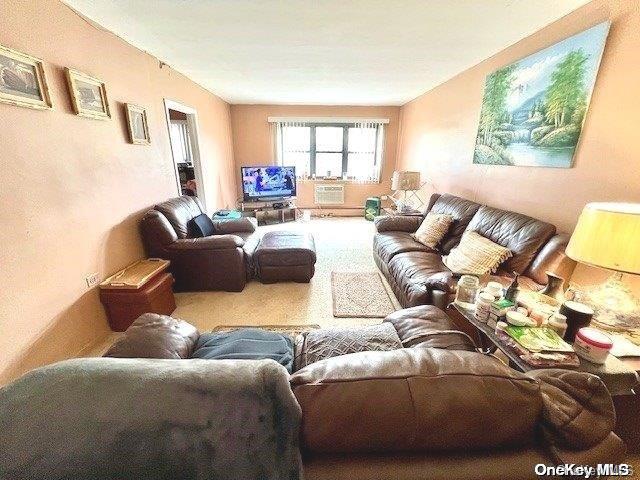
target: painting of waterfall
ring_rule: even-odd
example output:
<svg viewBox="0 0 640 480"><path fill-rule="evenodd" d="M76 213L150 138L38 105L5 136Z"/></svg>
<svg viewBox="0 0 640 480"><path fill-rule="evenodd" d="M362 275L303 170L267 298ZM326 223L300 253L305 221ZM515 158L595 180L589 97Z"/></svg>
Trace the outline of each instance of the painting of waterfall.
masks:
<svg viewBox="0 0 640 480"><path fill-rule="evenodd" d="M474 152L474 163L480 164L571 168L588 107L609 28L609 22L604 22L492 73L486 79L478 132Z"/></svg>

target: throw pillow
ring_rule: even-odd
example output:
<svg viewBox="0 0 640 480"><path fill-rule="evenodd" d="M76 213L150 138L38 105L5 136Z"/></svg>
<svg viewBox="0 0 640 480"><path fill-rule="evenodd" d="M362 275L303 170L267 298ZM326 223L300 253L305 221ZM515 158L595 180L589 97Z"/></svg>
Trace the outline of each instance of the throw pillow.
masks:
<svg viewBox="0 0 640 480"><path fill-rule="evenodd" d="M444 214L428 213L417 230L412 236L415 240L424 245L434 249L446 234L453 220L452 215Z"/></svg>
<svg viewBox="0 0 640 480"><path fill-rule="evenodd" d="M477 275L482 275L495 272L500 264L512 256L512 252L509 249L497 244L475 232L468 231L464 233L458 246L452 249L448 256L443 259L445 265L454 273L461 273Z"/></svg>
<svg viewBox="0 0 640 480"><path fill-rule="evenodd" d="M304 339L296 344L295 371L307 365L332 357L365 351L388 351L403 348L394 326L386 321L380 324L355 327L338 327L313 330L304 334Z"/></svg>
<svg viewBox="0 0 640 480"><path fill-rule="evenodd" d="M291 374L293 363L293 340L288 336L274 332L260 329L248 328L219 333L208 333L200 335L194 351L191 358L212 359L244 359L249 360L272 359L284 366Z"/></svg>
<svg viewBox="0 0 640 480"><path fill-rule="evenodd" d="M200 214L192 219L187 223L188 231L191 238L206 237L214 234L214 225L211 219L205 214Z"/></svg>

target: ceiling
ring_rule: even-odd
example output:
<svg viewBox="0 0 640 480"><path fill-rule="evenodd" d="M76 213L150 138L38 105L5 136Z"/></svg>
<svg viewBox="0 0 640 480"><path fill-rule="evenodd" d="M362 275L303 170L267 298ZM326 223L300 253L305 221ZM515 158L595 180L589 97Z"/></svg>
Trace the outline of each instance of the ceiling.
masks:
<svg viewBox="0 0 640 480"><path fill-rule="evenodd" d="M590 0L188 0L64 0L69 6L137 47L150 53L230 103L262 104L387 105L401 105L572 11Z"/></svg>

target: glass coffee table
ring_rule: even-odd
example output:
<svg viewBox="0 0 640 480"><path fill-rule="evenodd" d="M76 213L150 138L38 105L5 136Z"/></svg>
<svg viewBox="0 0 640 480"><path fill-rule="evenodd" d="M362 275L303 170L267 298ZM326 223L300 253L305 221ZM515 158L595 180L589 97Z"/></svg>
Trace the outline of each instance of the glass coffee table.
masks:
<svg viewBox="0 0 640 480"><path fill-rule="evenodd" d="M495 333L495 329L476 319L474 313L474 309L468 309L452 302L447 308L447 314L459 329L470 335L480 350L486 353L490 353L500 350L508 359L512 367L520 371L525 372L537 369L526 362ZM636 370L636 365L609 355L605 364L599 365L580 359L580 366L574 369L597 375L607 387L611 395L626 395L635 394L634 390L640 385L638 374Z"/></svg>

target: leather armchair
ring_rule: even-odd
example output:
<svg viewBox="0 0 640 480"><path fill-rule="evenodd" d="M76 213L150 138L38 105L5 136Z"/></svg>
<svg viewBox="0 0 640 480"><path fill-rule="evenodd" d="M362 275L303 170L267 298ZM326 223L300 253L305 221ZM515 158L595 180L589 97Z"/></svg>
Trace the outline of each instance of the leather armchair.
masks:
<svg viewBox="0 0 640 480"><path fill-rule="evenodd" d="M251 272L247 267L248 257L251 252L247 252L248 245L254 245L258 242L250 241L250 236L255 235L255 224L248 218L214 222L214 235L200 238L190 238L188 224L191 219L203 213L201 204L196 197L182 196L157 205L143 216L140 226L143 239L148 254L153 257L163 258L171 261L170 269L176 280L175 286L178 291L198 291L209 290L242 291Z"/></svg>

